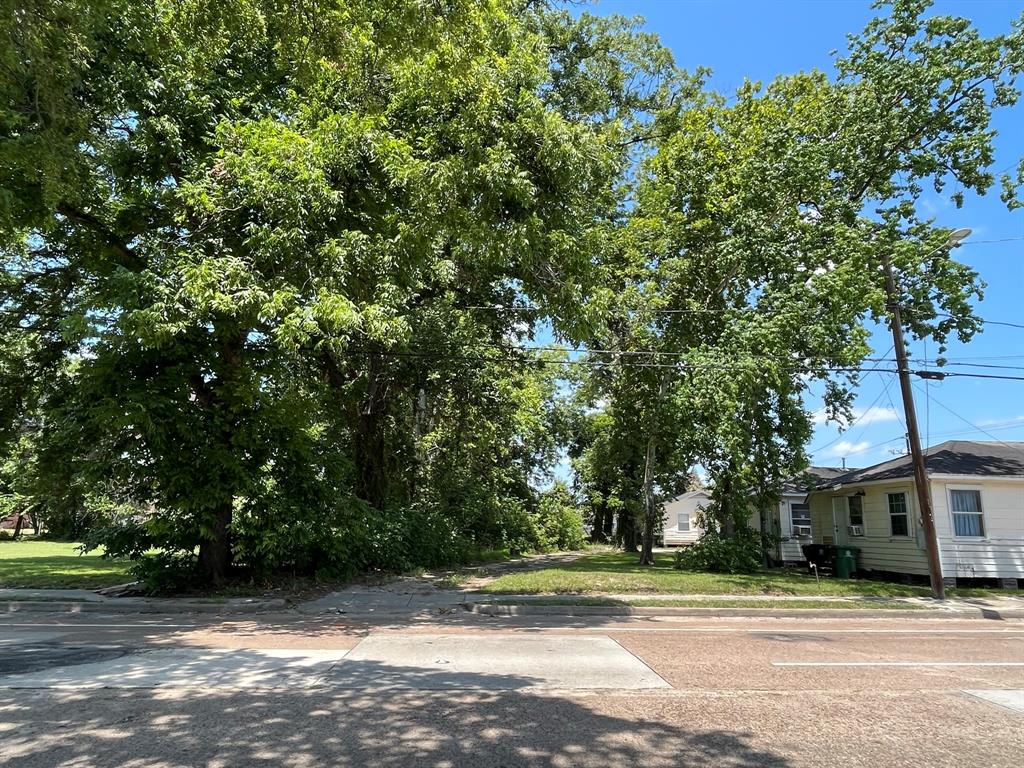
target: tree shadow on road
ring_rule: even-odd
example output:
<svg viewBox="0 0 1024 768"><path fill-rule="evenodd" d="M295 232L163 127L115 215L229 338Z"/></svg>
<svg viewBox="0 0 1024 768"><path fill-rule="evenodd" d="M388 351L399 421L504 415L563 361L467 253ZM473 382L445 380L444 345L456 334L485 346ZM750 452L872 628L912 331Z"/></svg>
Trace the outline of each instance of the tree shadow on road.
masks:
<svg viewBox="0 0 1024 768"><path fill-rule="evenodd" d="M714 766L718 768L785 768L790 763L780 755L755 747L742 731L691 729L675 707L660 708L674 713L653 718L635 693L546 692L528 687L538 681L509 675L461 674L457 681L442 671L358 661L360 687L278 688L133 689L10 691L0 692L0 716L6 730L0 748L6 768L50 768L54 766L158 766L172 768L212 765L239 768L250 766L346 766L374 768L429 766L646 766ZM382 691L371 687L374 679L389 675L405 682Z"/></svg>

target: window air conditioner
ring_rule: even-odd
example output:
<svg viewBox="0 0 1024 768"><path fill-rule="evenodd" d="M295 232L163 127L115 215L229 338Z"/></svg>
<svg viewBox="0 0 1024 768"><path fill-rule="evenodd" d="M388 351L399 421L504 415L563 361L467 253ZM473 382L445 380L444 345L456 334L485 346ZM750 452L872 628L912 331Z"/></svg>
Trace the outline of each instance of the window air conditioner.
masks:
<svg viewBox="0 0 1024 768"><path fill-rule="evenodd" d="M862 525L852 525L848 527L849 534L852 536L864 536L864 530Z"/></svg>
<svg viewBox="0 0 1024 768"><path fill-rule="evenodd" d="M795 525L793 528L793 535L797 537L810 537L812 534L811 530L811 526L799 525Z"/></svg>

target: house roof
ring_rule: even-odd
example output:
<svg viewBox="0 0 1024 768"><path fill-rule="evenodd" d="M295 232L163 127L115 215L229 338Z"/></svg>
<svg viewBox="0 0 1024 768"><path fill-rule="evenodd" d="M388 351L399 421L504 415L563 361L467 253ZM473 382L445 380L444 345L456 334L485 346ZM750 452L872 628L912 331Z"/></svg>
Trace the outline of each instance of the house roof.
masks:
<svg viewBox="0 0 1024 768"><path fill-rule="evenodd" d="M804 495L810 490L822 484L823 481L827 481L851 471L845 468L812 466L803 473L788 479L782 485L782 495Z"/></svg>
<svg viewBox="0 0 1024 768"><path fill-rule="evenodd" d="M1024 442L952 441L948 441L927 449L925 453L926 471L933 474L986 476L1009 476L1024 477ZM906 455L862 469L849 471L825 480L819 487L841 484L846 485L881 480L908 478L913 476L913 467L911 457Z"/></svg>
<svg viewBox="0 0 1024 768"><path fill-rule="evenodd" d="M701 489L687 492L676 497L671 501L677 501L686 499L699 498L701 497L710 498L710 495L708 491Z"/></svg>

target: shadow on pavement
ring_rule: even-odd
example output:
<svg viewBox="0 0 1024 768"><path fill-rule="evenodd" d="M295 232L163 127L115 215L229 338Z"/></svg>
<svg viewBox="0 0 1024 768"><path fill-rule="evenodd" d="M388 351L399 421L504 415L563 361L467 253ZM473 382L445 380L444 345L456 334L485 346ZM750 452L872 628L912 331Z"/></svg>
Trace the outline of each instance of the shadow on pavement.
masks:
<svg viewBox="0 0 1024 768"><path fill-rule="evenodd" d="M55 766L152 766L183 768L201 765L234 766L385 766L552 766L694 766L783 768L789 764L782 756L753 747L746 733L718 729L696 730L683 724L654 720L637 713L635 703L617 714L615 701L592 695L566 697L497 689L530 685L530 678L493 679L507 676L477 675L475 680L460 679L460 690L195 690L7 691L0 693L3 730L0 753L7 768L39 768ZM445 687L444 673L405 667L400 673L421 689ZM362 678L374 675L375 662L360 662Z"/></svg>

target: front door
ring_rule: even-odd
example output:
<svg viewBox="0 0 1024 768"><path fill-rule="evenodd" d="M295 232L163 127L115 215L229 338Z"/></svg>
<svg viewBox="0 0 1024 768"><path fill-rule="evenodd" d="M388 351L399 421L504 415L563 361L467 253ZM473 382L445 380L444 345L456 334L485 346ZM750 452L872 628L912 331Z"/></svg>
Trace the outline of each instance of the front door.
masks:
<svg viewBox="0 0 1024 768"><path fill-rule="evenodd" d="M849 514L848 498L845 496L837 496L832 498L833 526L833 543L839 546L843 546L848 544L848 536Z"/></svg>

